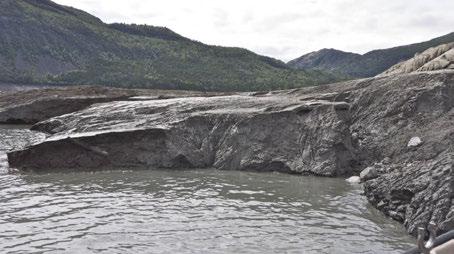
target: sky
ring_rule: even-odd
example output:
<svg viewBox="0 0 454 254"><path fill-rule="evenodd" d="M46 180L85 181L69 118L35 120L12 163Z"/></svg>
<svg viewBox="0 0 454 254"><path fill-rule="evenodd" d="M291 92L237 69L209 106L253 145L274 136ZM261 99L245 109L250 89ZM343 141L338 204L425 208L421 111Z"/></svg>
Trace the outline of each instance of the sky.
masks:
<svg viewBox="0 0 454 254"><path fill-rule="evenodd" d="M454 0L448 0L250 0L81 0L53 0L58 3L75 7L86 11L100 18L107 23L119 22L165 26L186 37L213 45L243 47L260 54L286 61L296 58L304 54L324 48L333 48L362 54L374 49L385 48L419 42L434 38L454 31Z"/></svg>

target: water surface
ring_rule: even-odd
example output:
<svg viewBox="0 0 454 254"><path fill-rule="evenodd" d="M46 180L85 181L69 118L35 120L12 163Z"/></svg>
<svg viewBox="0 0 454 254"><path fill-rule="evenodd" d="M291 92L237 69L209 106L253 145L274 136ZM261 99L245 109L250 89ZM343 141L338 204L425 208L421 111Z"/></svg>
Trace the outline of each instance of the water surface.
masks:
<svg viewBox="0 0 454 254"><path fill-rule="evenodd" d="M5 157L0 155L0 224L0 253L7 253L322 253L400 253L413 245L414 240L407 235L401 225L385 217L379 212L368 205L360 186L347 184L343 179L320 178L272 173L258 173L214 170L134 171L126 169L92 173L88 172L53 173L40 174L32 173L14 173L7 169ZM0 153L38 140L42 137L20 129L4 129L0 130Z"/></svg>

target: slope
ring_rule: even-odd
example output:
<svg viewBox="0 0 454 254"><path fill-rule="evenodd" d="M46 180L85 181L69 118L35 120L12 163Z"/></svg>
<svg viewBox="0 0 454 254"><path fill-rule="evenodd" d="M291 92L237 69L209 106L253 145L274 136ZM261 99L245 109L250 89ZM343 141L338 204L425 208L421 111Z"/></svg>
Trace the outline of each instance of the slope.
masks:
<svg viewBox="0 0 454 254"><path fill-rule="evenodd" d="M337 75L332 75L317 71L297 71L290 68L283 62L256 54L245 49L210 46L185 38L166 28L148 26L117 24L106 24L96 17L74 8L62 6L48 0L1 0L0 5L0 82L6 83L75 85L86 84L126 87L227 91L264 90L305 86L326 83L338 79Z"/></svg>

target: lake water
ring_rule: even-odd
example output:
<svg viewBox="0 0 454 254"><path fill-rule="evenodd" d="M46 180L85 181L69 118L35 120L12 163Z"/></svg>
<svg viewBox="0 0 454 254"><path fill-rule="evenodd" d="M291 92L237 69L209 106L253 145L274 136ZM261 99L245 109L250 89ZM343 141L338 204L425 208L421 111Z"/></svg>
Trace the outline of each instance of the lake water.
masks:
<svg viewBox="0 0 454 254"><path fill-rule="evenodd" d="M407 235L401 225L387 218L368 204L359 185L350 185L342 179L321 178L272 173L261 173L209 170L182 170L166 171L152 170L146 171L118 170L92 173L88 172L53 173L40 174L11 172L7 167L5 151L23 146L42 137L22 129L0 127L0 240L0 253L210 253L400 253L412 246L415 240Z"/></svg>

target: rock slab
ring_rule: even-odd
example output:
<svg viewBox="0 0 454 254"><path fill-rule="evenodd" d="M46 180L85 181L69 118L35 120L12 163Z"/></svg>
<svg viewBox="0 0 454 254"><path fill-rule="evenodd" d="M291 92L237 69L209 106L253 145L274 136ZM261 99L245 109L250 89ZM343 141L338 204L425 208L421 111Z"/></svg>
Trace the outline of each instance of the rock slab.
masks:
<svg viewBox="0 0 454 254"><path fill-rule="evenodd" d="M121 101L94 105L85 110L54 118L37 124L32 129L52 134L48 140L36 146L9 155L10 164L14 167L41 169L64 168L86 168L93 169L111 167L191 168L201 168L212 167L228 170L249 170L306 173L328 176L345 175L356 163L355 149L352 145L349 129L348 103L342 102L331 102L323 100L313 100L301 101L296 98L285 98L281 96L256 97L245 95L219 97L138 101Z"/></svg>

